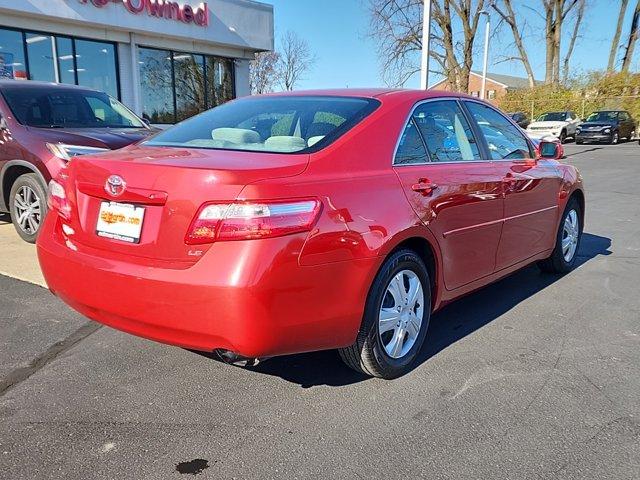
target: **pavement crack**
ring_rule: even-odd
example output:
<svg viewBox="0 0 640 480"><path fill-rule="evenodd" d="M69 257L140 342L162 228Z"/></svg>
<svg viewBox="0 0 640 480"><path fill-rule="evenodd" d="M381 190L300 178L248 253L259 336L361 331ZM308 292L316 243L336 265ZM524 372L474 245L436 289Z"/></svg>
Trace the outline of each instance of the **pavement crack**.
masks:
<svg viewBox="0 0 640 480"><path fill-rule="evenodd" d="M12 371L4 378L0 382L0 398L7 393L13 388L26 380L41 369L77 344L101 328L101 324L94 322L87 322L64 339L52 345L44 352L40 355L36 357L25 367L18 368Z"/></svg>

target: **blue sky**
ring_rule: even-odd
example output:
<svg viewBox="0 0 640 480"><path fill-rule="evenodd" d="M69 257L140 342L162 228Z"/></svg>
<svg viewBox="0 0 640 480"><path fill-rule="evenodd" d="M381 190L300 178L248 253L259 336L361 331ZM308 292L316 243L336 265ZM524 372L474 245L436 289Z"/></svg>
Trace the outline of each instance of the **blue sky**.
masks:
<svg viewBox="0 0 640 480"><path fill-rule="evenodd" d="M300 84L298 88L334 88L384 85L380 75L376 44L367 37L369 19L365 0L265 0L274 5L276 36L290 29L307 40L318 59L316 66ZM572 65L578 72L606 68L610 44L618 14L618 0L591 0L591 6L582 27L582 34L572 59ZM488 71L499 73L525 76L520 62L497 63L498 58L507 54L511 41L511 33L505 30L503 35L493 39ZM526 41L529 51L530 60L538 78L544 78L544 46L541 35L536 41L532 35ZM479 31L474 69L481 70L482 41ZM531 21L530 35L540 21L530 10L527 14ZM630 5L623 34L628 30L633 5ZM418 88L419 78L415 77L405 87ZM637 55L635 55L632 67L637 68ZM498 20L494 13L492 20L496 25Z"/></svg>

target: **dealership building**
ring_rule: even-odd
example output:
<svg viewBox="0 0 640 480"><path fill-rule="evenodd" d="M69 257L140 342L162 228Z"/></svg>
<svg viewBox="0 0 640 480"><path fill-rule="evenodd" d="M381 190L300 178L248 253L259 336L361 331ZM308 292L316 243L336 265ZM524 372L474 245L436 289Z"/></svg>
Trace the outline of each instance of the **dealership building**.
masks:
<svg viewBox="0 0 640 480"><path fill-rule="evenodd" d="M273 50L274 44L273 6L248 0L101 0L0 0L0 77L77 84L104 91L119 99L137 113L155 124L171 124L236 97L249 94L249 61L257 51Z"/></svg>

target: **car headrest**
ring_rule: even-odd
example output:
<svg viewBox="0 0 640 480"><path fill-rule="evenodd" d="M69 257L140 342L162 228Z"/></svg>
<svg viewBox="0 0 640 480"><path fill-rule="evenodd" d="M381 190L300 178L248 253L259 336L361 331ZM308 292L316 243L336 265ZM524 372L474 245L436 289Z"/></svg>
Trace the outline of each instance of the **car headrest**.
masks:
<svg viewBox="0 0 640 480"><path fill-rule="evenodd" d="M319 135L321 136L314 136L308 139L307 144L310 148L311 147L326 137L323 135Z"/></svg>
<svg viewBox="0 0 640 480"><path fill-rule="evenodd" d="M221 140L237 144L258 143L261 141L260 136L258 133L252 130L236 128L220 128L212 130L211 135L213 140Z"/></svg>
<svg viewBox="0 0 640 480"><path fill-rule="evenodd" d="M281 152L293 152L305 149L307 146L307 142L300 137L290 136L273 136L268 138L265 142L265 149L270 150Z"/></svg>

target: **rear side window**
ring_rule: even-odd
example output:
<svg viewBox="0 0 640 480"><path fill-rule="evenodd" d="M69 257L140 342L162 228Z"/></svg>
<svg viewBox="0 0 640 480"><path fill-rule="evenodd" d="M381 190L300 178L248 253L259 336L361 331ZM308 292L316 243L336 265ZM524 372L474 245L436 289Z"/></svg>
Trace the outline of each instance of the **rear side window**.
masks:
<svg viewBox="0 0 640 480"><path fill-rule="evenodd" d="M513 159L524 159L533 157L529 144L525 137L518 128L511 123L506 117L490 107L480 103L474 102L465 102L472 116L477 123L487 143L492 160Z"/></svg>
<svg viewBox="0 0 640 480"><path fill-rule="evenodd" d="M227 103L183 122L157 135L144 144L154 146L166 146L264 152L271 153L298 153L316 151L330 144L362 120L379 106L380 102L374 99L366 98L311 96L270 97L246 98Z"/></svg>
<svg viewBox="0 0 640 480"><path fill-rule="evenodd" d="M424 163L428 161L427 156L426 149L417 127L413 119L411 119L405 128L398 145L394 163L397 165L403 165L420 163Z"/></svg>

